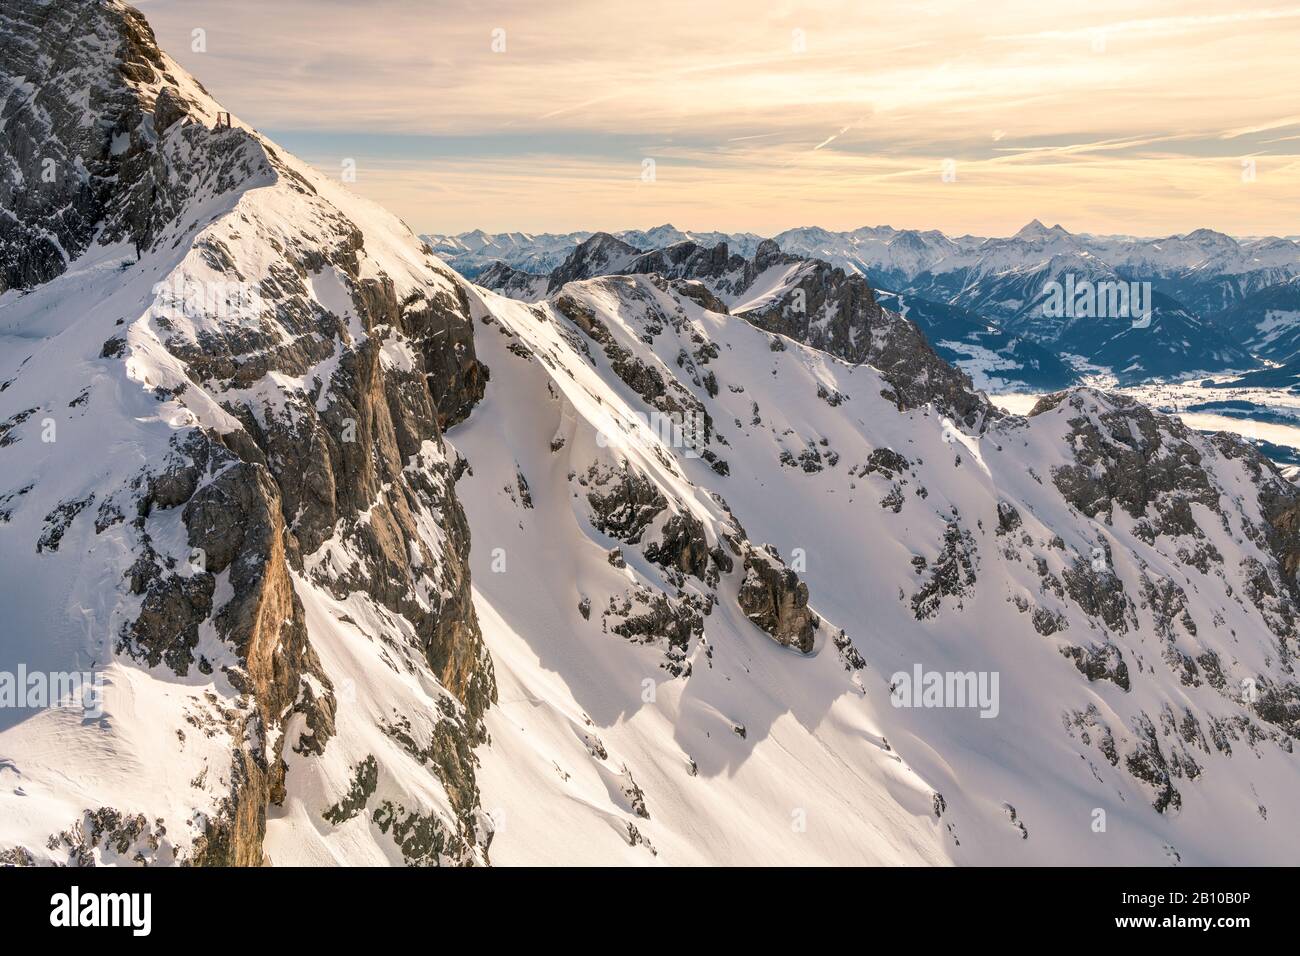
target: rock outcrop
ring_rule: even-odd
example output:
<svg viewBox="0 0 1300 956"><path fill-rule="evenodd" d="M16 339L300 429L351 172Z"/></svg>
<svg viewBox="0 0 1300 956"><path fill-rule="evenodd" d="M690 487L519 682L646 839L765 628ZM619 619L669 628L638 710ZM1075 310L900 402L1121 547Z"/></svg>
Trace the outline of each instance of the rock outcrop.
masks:
<svg viewBox="0 0 1300 956"><path fill-rule="evenodd" d="M739 604L749 619L777 642L806 654L813 649L815 632L819 624L817 616L808 606L808 587L793 570L785 566L772 548L751 548L746 551L743 565L745 574L738 593Z"/></svg>

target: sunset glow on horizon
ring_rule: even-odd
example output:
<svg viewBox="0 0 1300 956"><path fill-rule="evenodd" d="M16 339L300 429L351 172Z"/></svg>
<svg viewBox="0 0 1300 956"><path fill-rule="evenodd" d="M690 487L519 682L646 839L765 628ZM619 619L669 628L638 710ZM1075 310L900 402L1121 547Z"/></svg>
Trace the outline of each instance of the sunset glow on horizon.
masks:
<svg viewBox="0 0 1300 956"><path fill-rule="evenodd" d="M1300 235L1300 106L1297 101L1300 6L1189 2L1101 3L865 3L568 4L379 2L152 0L139 3L168 49L235 113L328 173L354 159L357 191L395 211L419 232L644 228L669 221L681 228L773 233L804 224L840 230L879 224L985 235L1008 235L1032 218L1080 232L1163 235L1207 227L1238 235ZM206 32L202 51L190 41L196 27Z"/></svg>

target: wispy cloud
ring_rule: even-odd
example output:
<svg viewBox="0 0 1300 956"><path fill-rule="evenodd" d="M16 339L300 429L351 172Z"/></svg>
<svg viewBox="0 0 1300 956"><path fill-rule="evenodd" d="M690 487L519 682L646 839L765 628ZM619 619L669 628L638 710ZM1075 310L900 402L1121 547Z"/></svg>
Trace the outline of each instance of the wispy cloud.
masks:
<svg viewBox="0 0 1300 956"><path fill-rule="evenodd" d="M1138 34L1153 37L1170 36L1204 30L1258 22L1300 18L1300 7L1279 9L1247 10L1216 14L1159 17L1095 24L1065 29L1044 30L1039 32L1001 35L992 38L1000 40L1023 40L1091 37L1101 33L1107 35Z"/></svg>
<svg viewBox="0 0 1300 956"><path fill-rule="evenodd" d="M846 125L837 132L831 135L815 146L813 150L819 150L827 146L848 132L853 127L850 125Z"/></svg>
<svg viewBox="0 0 1300 956"><path fill-rule="evenodd" d="M1000 3L821 0L785 3L586 0L555 4L502 0L150 0L141 4L166 47L241 117L331 171L347 156L361 169L356 188L388 204L418 229L626 227L677 218L683 227L774 230L802 222L847 227L873 221L986 233L1014 227L1035 216L1083 229L1173 232L1205 225L1244 232L1295 231L1291 209L1300 190L1288 127L1296 125L1293 54L1300 45L1300 7L1184 0L1101 0L1076 7L1025 0ZM207 30L207 52L190 48L195 27ZM642 161L656 160L656 182L641 181ZM1255 158L1256 178L1243 182L1240 161ZM945 159L957 163L955 182L939 176Z"/></svg>

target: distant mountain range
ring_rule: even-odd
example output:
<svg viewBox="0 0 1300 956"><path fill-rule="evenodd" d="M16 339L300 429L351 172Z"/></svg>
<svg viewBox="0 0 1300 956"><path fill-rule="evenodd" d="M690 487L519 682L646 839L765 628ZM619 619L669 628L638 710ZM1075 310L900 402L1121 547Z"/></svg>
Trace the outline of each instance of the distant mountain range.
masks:
<svg viewBox="0 0 1300 956"><path fill-rule="evenodd" d="M821 260L864 275L874 285L899 289L925 274L946 275L980 266L995 271L1017 268L1060 254L1088 254L1123 275L1175 282L1184 295L1168 290L1176 298L1189 298L1187 291L1199 287L1204 300L1186 303L1196 308L1210 304L1219 309L1260 289L1300 273L1300 243L1294 238L1270 237L1239 239L1208 229L1162 238L1073 234L1058 225L1047 227L1035 219L1010 238L950 237L937 230L909 230L877 225L839 233L816 227L793 228L771 237L783 251ZM427 235L422 237L443 260L471 278L498 261L529 272L549 272L595 232L575 232L564 234L512 232L492 234L479 230L454 235ZM734 252L751 257L764 237L749 233L688 232L667 224L647 230L628 230L611 234L638 249L662 248L685 240L709 247L722 240ZM1217 299L1207 297L1212 287L1222 290ZM1236 283L1220 283L1224 277L1238 277Z"/></svg>
<svg viewBox="0 0 1300 956"><path fill-rule="evenodd" d="M785 254L825 263L866 281L887 307L905 308L942 354L989 387L1055 388L1073 384L1081 370L1110 372L1120 384L1257 370L1267 363L1300 362L1300 242L1278 237L1239 239L1208 229L1157 239L1077 234L1033 220L1010 238L949 237L941 232L869 227L841 233L810 226L780 233L771 240ZM686 252L724 247L721 256L753 257L764 240L752 234L689 233L666 224L649 230L588 234L471 233L424 237L432 250L464 275L523 301L540 298L574 279L627 272L642 254L683 246ZM1092 307L1051 309L1053 289L1086 290L1099 297ZM1114 296L1121 293L1129 307L1114 309Z"/></svg>

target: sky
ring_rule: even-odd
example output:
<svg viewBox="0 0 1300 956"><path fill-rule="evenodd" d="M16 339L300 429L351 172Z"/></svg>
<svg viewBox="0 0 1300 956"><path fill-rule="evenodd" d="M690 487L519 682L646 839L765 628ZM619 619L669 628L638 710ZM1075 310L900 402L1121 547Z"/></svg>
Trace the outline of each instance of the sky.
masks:
<svg viewBox="0 0 1300 956"><path fill-rule="evenodd" d="M399 214L416 232L614 230L659 225L771 234L796 226L937 228L951 234L1008 235L1033 218L1081 232L1160 236L1207 227L1238 235L1300 235L1300 6L1179 0L1000 0L996 2L575 0L136 0L165 48L241 119L332 176L356 169L352 188Z"/></svg>

